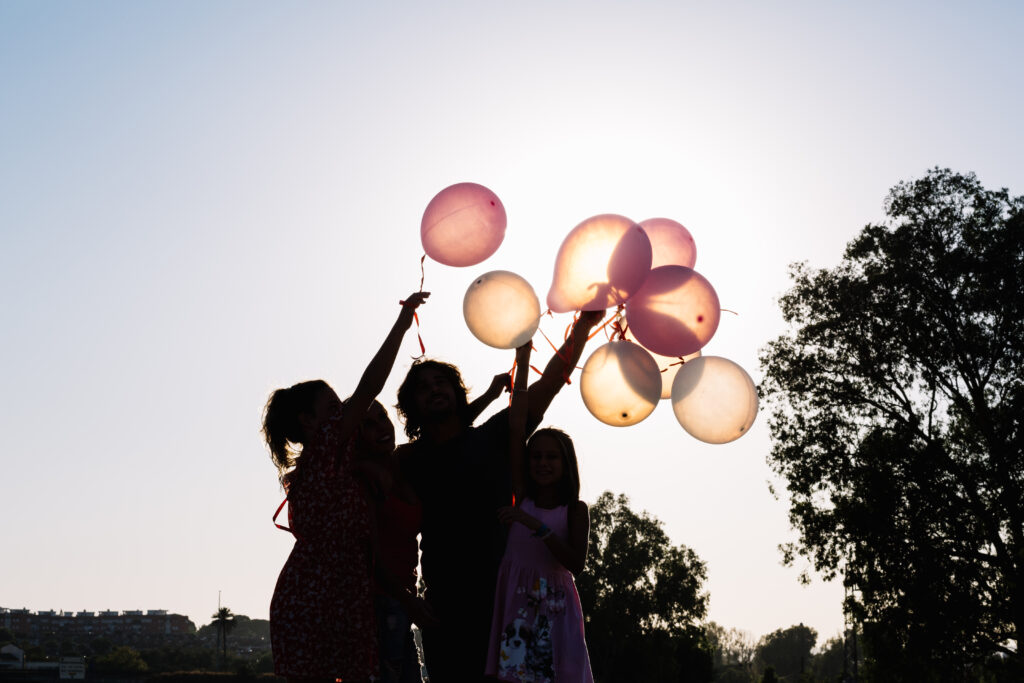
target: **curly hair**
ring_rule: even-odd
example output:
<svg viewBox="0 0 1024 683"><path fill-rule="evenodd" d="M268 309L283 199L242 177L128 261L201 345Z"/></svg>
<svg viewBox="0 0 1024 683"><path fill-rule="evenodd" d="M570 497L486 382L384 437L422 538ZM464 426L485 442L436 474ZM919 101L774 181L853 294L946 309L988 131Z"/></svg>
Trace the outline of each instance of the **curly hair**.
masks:
<svg viewBox="0 0 1024 683"><path fill-rule="evenodd" d="M300 414L313 412L317 396L325 389L330 389L329 385L322 380L312 380L274 391L269 398L264 408L262 432L270 450L271 458L278 470L279 477L283 483L287 475L297 465L297 457L302 450L294 447L302 444L302 425L300 421Z"/></svg>
<svg viewBox="0 0 1024 683"><path fill-rule="evenodd" d="M434 369L447 379L452 386L456 404L456 411L464 423L468 421L468 392L458 368L450 363L429 359L419 359L414 362L398 390L396 409L404 425L404 431L410 440L418 439L422 435L423 419L417 408L414 394L420 373L428 369Z"/></svg>
<svg viewBox="0 0 1024 683"><path fill-rule="evenodd" d="M538 429L527 441L527 454L531 443L540 436L547 436L553 439L558 445L562 455L563 475L559 483L558 498L558 503L568 505L579 500L580 482L578 463L573 442L567 433L560 429L552 427ZM526 497L535 500L537 493L536 487L529 475L529 459L528 454L523 463L524 470L523 477Z"/></svg>

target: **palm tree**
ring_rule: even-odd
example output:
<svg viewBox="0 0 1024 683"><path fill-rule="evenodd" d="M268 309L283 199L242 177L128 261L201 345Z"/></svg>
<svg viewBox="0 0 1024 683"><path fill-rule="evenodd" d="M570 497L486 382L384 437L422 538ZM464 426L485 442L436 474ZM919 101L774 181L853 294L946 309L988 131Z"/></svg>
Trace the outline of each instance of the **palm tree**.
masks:
<svg viewBox="0 0 1024 683"><path fill-rule="evenodd" d="M222 667L226 662L226 646L227 634L235 627L235 617L230 609L226 607L220 607L216 613L212 617L216 626L217 636L217 647L221 648L222 654Z"/></svg>

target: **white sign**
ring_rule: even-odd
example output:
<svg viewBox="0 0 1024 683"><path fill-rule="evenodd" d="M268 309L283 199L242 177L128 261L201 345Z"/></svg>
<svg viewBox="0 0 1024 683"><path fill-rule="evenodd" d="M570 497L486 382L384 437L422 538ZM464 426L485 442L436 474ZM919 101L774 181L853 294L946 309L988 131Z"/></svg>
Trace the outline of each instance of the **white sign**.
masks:
<svg viewBox="0 0 1024 683"><path fill-rule="evenodd" d="M84 657L62 657L60 661L59 675L60 679L76 679L80 680L85 678L85 662Z"/></svg>

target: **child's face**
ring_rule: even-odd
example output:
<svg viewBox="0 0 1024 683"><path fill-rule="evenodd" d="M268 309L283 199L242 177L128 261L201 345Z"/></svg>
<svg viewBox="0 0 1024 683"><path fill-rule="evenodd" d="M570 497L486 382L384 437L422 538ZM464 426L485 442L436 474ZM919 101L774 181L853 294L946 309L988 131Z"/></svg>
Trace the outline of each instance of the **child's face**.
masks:
<svg viewBox="0 0 1024 683"><path fill-rule="evenodd" d="M561 481L563 474L563 455L559 444L555 438L545 434L536 435L530 442L528 450L529 476L534 483L540 486L556 485Z"/></svg>
<svg viewBox="0 0 1024 683"><path fill-rule="evenodd" d="M384 456L390 454L395 448L395 434L394 427L386 411L380 403L375 401L370 407L360 425L359 431L360 441L367 455L376 456Z"/></svg>

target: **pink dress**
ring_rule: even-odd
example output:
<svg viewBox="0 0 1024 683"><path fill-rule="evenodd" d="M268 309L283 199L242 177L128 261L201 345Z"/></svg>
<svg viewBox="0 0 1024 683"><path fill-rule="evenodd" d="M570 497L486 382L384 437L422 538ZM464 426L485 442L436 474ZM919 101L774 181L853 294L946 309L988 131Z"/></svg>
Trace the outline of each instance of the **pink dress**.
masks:
<svg viewBox="0 0 1024 683"><path fill-rule="evenodd" d="M512 524L505 553L499 569L487 662L485 673L505 681L540 683L594 683L585 640L582 610L572 574L557 561L542 540L533 536L531 530L520 524ZM563 540L568 539L568 507L560 506L550 510L539 508L527 498L522 505L523 511L537 518Z"/></svg>
<svg viewBox="0 0 1024 683"><path fill-rule="evenodd" d="M373 599L371 536L371 512L362 488L352 475L353 458L352 441L341 443L337 435L342 416L339 411L328 420L319 434L306 445L300 456L301 464L287 486L289 506L289 525L297 540L279 576L270 607L270 627L275 674L289 678L314 677L366 679L377 672L377 643Z"/></svg>

